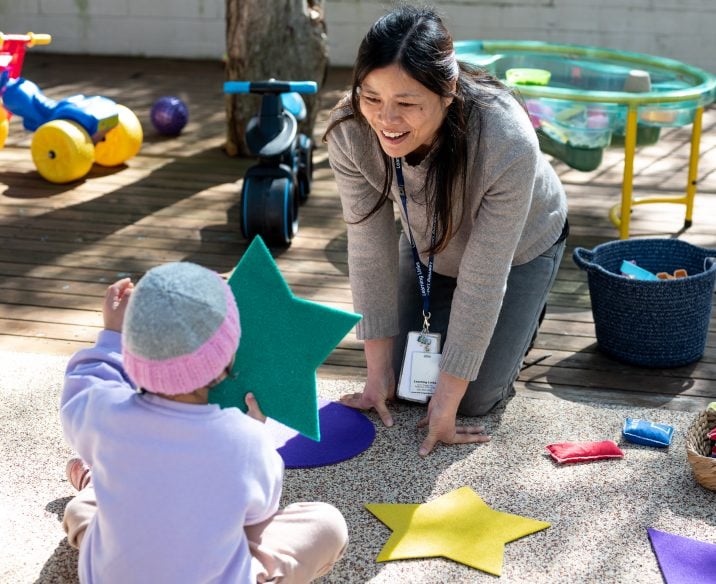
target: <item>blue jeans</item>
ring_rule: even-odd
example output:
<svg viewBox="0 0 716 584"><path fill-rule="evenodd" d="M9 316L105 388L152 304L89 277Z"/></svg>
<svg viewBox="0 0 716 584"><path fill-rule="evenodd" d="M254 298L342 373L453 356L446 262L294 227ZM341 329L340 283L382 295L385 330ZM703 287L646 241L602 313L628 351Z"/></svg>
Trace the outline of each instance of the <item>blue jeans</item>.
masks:
<svg viewBox="0 0 716 584"><path fill-rule="evenodd" d="M555 244L542 254L528 263L512 267L508 277L505 295L497 323L476 379L470 382L465 395L461 402L458 413L466 416L483 416L510 394L526 353L539 325L539 317L546 304L548 294L554 282L565 249L566 239ZM397 380L400 374L408 331L422 330L422 303L410 247L404 233L400 241L399 335L396 339L393 361ZM434 273L430 303L431 319L430 331L441 333L443 344L445 344L453 294L456 287L456 279Z"/></svg>

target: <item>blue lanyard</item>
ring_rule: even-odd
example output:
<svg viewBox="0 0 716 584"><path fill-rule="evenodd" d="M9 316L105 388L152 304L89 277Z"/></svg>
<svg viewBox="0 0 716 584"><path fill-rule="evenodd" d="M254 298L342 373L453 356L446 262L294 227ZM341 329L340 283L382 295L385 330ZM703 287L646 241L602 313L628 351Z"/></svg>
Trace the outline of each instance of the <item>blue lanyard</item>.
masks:
<svg viewBox="0 0 716 584"><path fill-rule="evenodd" d="M424 327L426 330L429 324L430 312L430 296L433 271L434 255L430 253L427 269L427 278L424 274L418 251L413 237L408 216L407 199L401 162L400 158L393 158L394 162L398 187L401 201L405 214L408 227L409 242L411 246L418 282L423 302ZM431 239L431 248L435 247L437 215L435 215L433 221Z"/></svg>

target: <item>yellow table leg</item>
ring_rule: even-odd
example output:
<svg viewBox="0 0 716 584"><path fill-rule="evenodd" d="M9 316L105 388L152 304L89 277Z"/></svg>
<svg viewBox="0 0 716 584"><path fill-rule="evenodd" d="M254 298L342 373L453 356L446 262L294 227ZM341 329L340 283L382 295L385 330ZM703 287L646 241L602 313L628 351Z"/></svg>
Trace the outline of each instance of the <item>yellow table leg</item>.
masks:
<svg viewBox="0 0 716 584"><path fill-rule="evenodd" d="M695 110L691 136L690 153L686 191L680 195L668 196L633 197L633 169L637 136L637 106L629 106L627 116L624 147L625 155L621 203L613 205L609 212L610 221L618 228L620 239L627 239L629 234L631 211L634 206L655 203L670 203L686 205L684 228L689 228L692 224L695 197L698 178L698 167L700 151L700 141L702 130L702 123L703 107L699 107Z"/></svg>
<svg viewBox="0 0 716 584"><path fill-rule="evenodd" d="M629 235L630 219L632 203L634 163L637 137L637 106L629 106L627 114L625 137L625 157L622 188L621 207L620 214L617 225L619 228L620 239L627 239Z"/></svg>
<svg viewBox="0 0 716 584"><path fill-rule="evenodd" d="M692 224L694 201L697 187L700 140L702 129L702 122L703 106L697 108L694 114L694 118L692 128L690 154L688 175L686 193L686 210L684 228L689 228Z"/></svg>

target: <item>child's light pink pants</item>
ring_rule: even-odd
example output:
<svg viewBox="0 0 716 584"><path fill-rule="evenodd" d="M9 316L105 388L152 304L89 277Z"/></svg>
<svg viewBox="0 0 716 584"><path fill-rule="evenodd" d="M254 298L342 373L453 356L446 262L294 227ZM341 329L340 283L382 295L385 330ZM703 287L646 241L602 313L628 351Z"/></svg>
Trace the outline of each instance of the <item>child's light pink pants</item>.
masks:
<svg viewBox="0 0 716 584"><path fill-rule="evenodd" d="M334 506L319 502L302 502L289 505L263 523L245 527L257 583L304 584L326 574L344 554L348 541L347 526L341 513ZM71 546L79 548L85 532L96 512L97 508L94 490L91 483L67 504L62 523Z"/></svg>

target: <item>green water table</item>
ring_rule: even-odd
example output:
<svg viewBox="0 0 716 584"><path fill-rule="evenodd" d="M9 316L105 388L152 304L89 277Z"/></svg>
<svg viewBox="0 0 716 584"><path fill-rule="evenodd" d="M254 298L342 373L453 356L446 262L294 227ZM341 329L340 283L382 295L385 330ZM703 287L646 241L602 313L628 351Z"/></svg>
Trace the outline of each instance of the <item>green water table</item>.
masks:
<svg viewBox="0 0 716 584"><path fill-rule="evenodd" d="M621 240L629 237L630 217L633 206L654 203L672 203L686 206L684 228L691 227L698 175L698 166L703 110L716 100L716 75L675 60L636 53L588 46L530 41L490 40L456 41L455 48L458 59L483 68L517 89L523 98L538 136L542 151L556 157L577 170L590 171L601 165L604 147L621 146L625 151L621 200L609 210L610 221L618 228ZM682 195L633 197L634 159L637 146L657 143L662 128L680 127L692 125L690 152L686 190Z"/></svg>

